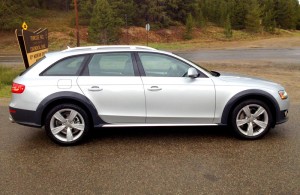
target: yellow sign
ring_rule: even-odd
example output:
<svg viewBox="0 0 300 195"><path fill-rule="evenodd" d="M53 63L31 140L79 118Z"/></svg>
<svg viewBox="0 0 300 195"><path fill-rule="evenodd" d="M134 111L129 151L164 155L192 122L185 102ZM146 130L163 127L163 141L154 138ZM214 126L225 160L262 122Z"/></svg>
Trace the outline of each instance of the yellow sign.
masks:
<svg viewBox="0 0 300 195"><path fill-rule="evenodd" d="M27 30L28 29L28 25L24 22L23 21L22 28L23 30Z"/></svg>

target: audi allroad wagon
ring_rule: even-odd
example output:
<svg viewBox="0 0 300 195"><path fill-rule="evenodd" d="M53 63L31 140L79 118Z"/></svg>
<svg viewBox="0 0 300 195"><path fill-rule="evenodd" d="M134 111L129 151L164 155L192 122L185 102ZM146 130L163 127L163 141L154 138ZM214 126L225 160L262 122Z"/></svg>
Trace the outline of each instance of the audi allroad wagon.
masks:
<svg viewBox="0 0 300 195"><path fill-rule="evenodd" d="M55 142L62 145L73 145L81 142L91 129L98 127L169 126L199 126L230 125L237 135L245 139L256 139L262 137L273 127L288 120L289 99L285 90L281 85L265 80L206 70L194 63L168 52L142 46L95 46L85 47L69 48L63 51L50 53L14 79L12 86L12 99L9 105L10 120L19 124L35 127L44 127L49 137Z"/></svg>

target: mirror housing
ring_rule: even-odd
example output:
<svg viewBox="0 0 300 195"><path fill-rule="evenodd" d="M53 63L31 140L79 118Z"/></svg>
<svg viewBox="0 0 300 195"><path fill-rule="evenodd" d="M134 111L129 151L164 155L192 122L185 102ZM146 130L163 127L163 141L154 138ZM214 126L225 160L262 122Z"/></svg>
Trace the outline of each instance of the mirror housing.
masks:
<svg viewBox="0 0 300 195"><path fill-rule="evenodd" d="M188 74L187 72L188 77L193 78L197 78L199 76L198 72L195 68L191 67L188 69Z"/></svg>

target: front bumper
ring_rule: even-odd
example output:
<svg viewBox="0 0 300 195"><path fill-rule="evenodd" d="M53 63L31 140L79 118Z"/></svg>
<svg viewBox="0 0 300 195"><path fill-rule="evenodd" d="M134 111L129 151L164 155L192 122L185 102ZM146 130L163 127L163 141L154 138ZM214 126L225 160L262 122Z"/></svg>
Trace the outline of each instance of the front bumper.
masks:
<svg viewBox="0 0 300 195"><path fill-rule="evenodd" d="M281 112L277 115L276 124L281 124L288 121L288 110L282 110L284 111L279 111Z"/></svg>

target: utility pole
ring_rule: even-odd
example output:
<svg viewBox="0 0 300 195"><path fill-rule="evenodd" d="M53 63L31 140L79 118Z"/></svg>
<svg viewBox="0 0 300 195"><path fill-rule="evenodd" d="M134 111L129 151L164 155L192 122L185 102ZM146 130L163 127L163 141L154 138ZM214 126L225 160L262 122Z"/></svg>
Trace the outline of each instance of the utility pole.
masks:
<svg viewBox="0 0 300 195"><path fill-rule="evenodd" d="M78 18L78 9L77 0L74 0L75 11L76 17L76 31L77 43L77 47L81 46L80 45L79 29Z"/></svg>
<svg viewBox="0 0 300 195"><path fill-rule="evenodd" d="M128 46L129 44L129 38L128 25L128 18L126 13L125 15L126 29L126 42Z"/></svg>

